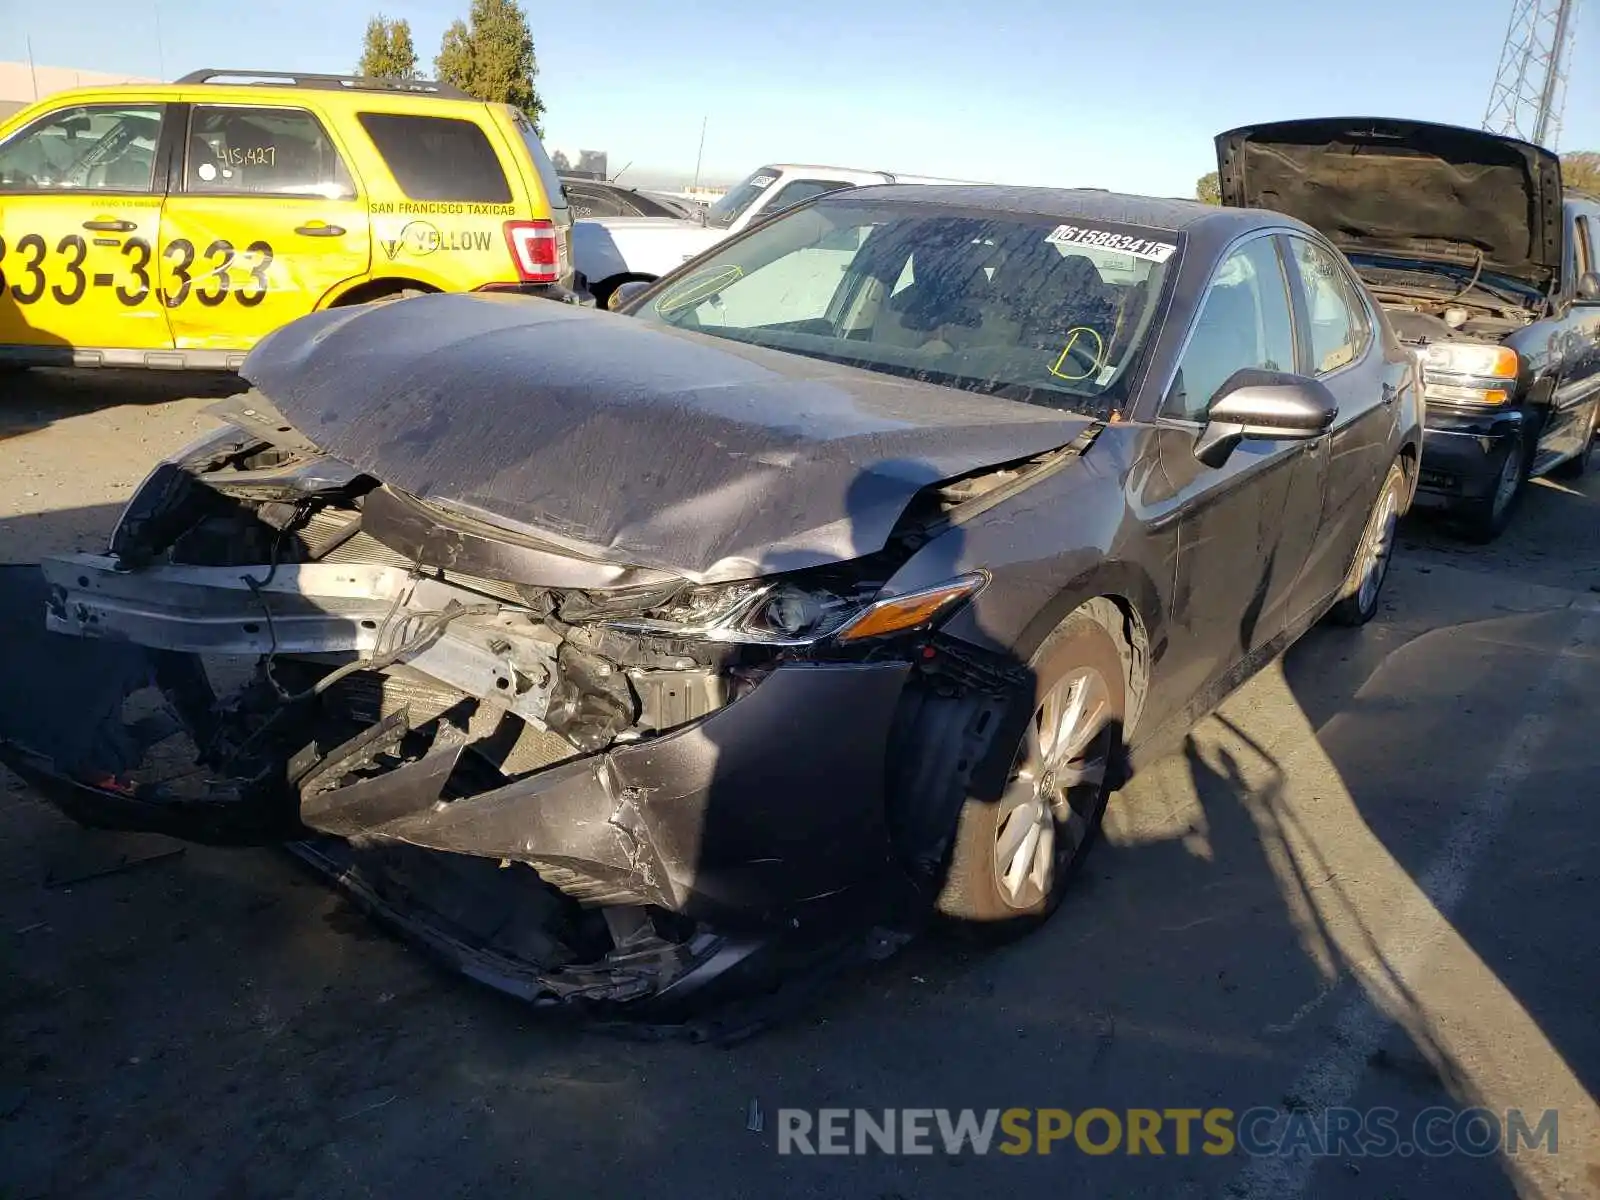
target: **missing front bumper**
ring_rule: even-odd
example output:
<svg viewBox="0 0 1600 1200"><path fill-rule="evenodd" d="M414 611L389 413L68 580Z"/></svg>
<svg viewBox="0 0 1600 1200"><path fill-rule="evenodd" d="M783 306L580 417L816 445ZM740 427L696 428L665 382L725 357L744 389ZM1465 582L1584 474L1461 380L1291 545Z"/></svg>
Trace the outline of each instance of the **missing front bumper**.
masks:
<svg viewBox="0 0 1600 1200"><path fill-rule="evenodd" d="M280 843L378 921L456 971L527 1002L627 1018L628 1028L721 1039L759 1027L846 966L885 954L903 939L876 927L905 895L883 865L881 742L872 746L873 725L886 729L904 667L827 667L777 671L751 695L689 728L656 739L555 765L496 790L445 799L436 790L438 761L427 755L355 787L332 789L307 802L291 787L197 775L170 752L185 740L183 708L193 717L196 657L109 638L90 640L46 632L40 619L53 588L35 568L0 569L0 640L11 685L0 690L0 759L81 825L163 833L208 843ZM157 720L151 697L165 697L166 721ZM570 891L551 885L565 870Z"/></svg>

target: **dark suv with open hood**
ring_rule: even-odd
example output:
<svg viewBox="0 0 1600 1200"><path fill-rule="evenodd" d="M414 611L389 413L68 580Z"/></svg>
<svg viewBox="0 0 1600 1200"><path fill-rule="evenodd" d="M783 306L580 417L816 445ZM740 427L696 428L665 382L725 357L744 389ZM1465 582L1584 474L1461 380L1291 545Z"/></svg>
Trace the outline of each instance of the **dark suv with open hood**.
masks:
<svg viewBox="0 0 1600 1200"><path fill-rule="evenodd" d="M1216 138L1223 205L1273 209L1314 225L1344 251L1400 336L1423 356L1428 414L1418 500L1448 508L1478 540L1491 540L1504 529L1528 479L1559 467L1575 474L1586 468L1600 404L1600 286L1592 224L1600 221L1600 201L1564 194L1557 156L1541 147L1475 130L1397 119L1360 117L1298 120L1235 129ZM1314 344L1319 338L1320 301L1314 297L1307 316ZM1336 279L1326 290L1329 313L1339 312Z"/></svg>

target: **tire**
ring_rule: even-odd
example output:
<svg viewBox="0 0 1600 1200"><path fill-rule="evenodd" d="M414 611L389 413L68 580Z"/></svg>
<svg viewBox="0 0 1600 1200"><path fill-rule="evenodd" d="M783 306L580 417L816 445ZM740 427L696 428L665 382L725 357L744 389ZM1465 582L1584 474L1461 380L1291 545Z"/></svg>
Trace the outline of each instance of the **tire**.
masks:
<svg viewBox="0 0 1600 1200"><path fill-rule="evenodd" d="M1398 460L1392 463L1369 516L1346 584L1347 592L1330 610L1329 617L1336 624L1348 627L1358 627L1370 621L1377 614L1395 543L1399 513L1404 500L1407 479L1404 467Z"/></svg>
<svg viewBox="0 0 1600 1200"><path fill-rule="evenodd" d="M999 784L990 795L966 797L961 805L946 866L933 906L949 928L991 940L1009 939L1030 932L1056 911L1067 885L1095 841L1115 774L1126 708L1127 684L1123 652L1113 632L1082 608L1055 629L1029 663L1035 680L1026 717L1015 707L995 748L1002 770L993 773ZM1055 745L1060 729L1069 729L1069 741ZM1076 702L1080 720L1069 723ZM1081 777L1076 784L1067 782L1066 773ZM1055 730L1046 719L1054 714Z"/></svg>
<svg viewBox="0 0 1600 1200"><path fill-rule="evenodd" d="M1596 435L1600 428L1600 402L1597 402L1590 419L1587 436L1581 450L1573 457L1558 465L1551 473L1559 478L1568 479L1577 479L1586 474L1590 467Z"/></svg>
<svg viewBox="0 0 1600 1200"><path fill-rule="evenodd" d="M654 283L657 277L643 276L636 274L626 274L619 276L615 276L596 284L592 282L589 286L590 293L595 297L596 308L609 311L608 304L614 292L624 285L637 282Z"/></svg>
<svg viewBox="0 0 1600 1200"><path fill-rule="evenodd" d="M1498 538L1509 524L1527 487L1531 443L1525 430L1514 435L1496 480L1487 495L1462 507L1458 518L1463 534L1468 540L1478 544L1487 544Z"/></svg>
<svg viewBox="0 0 1600 1200"><path fill-rule="evenodd" d="M366 303L377 304L388 303L417 297L428 294L419 289L405 288L378 296Z"/></svg>

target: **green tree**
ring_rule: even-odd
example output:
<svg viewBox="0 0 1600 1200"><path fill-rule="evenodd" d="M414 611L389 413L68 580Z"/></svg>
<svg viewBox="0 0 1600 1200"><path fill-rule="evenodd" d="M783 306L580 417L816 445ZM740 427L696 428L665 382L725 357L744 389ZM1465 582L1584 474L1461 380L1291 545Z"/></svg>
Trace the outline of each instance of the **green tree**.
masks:
<svg viewBox="0 0 1600 1200"><path fill-rule="evenodd" d="M1561 167L1564 186L1587 192L1600 194L1600 151L1576 151L1561 156Z"/></svg>
<svg viewBox="0 0 1600 1200"><path fill-rule="evenodd" d="M370 20L366 29L361 57L357 67L357 74L365 77L408 80L417 78L417 56L408 22L403 19L389 19L380 13Z"/></svg>
<svg viewBox="0 0 1600 1200"><path fill-rule="evenodd" d="M513 0L472 0L467 21L455 20L445 32L435 66L439 80L453 84L480 100L510 104L526 113L540 132L544 105L535 87L538 68L533 41L524 10Z"/></svg>
<svg viewBox="0 0 1600 1200"><path fill-rule="evenodd" d="M1201 176L1197 181L1195 191L1196 199L1207 204L1220 205L1221 201L1219 176L1218 172L1213 171Z"/></svg>

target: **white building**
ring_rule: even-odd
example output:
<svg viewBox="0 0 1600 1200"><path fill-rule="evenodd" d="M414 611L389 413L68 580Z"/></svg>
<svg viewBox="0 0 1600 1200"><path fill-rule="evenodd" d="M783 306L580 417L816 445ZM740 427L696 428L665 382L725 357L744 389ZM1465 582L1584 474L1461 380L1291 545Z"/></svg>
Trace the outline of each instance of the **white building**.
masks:
<svg viewBox="0 0 1600 1200"><path fill-rule="evenodd" d="M0 62L0 119L39 99L70 88L127 82L157 82L146 77L113 74L24 62Z"/></svg>

